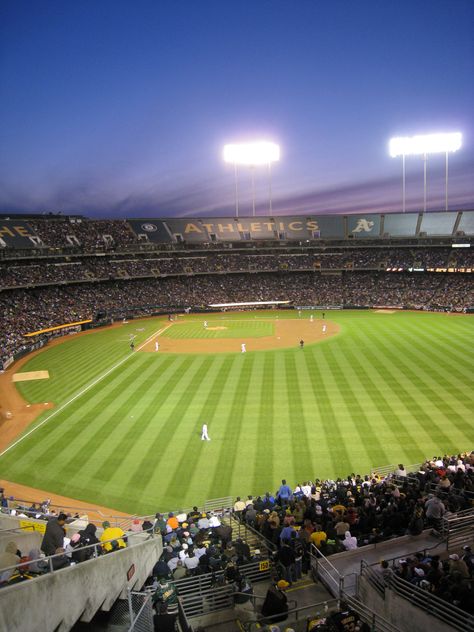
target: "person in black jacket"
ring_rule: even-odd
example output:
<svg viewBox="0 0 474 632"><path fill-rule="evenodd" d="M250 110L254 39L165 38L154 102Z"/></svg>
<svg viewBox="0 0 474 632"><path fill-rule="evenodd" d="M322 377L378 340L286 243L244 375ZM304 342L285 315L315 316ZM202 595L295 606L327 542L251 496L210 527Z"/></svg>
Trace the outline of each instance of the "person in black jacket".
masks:
<svg viewBox="0 0 474 632"><path fill-rule="evenodd" d="M57 518L52 518L48 521L43 539L41 545L41 550L48 556L55 554L57 548L63 548L65 532L64 525L67 519L66 514L60 513Z"/></svg>
<svg viewBox="0 0 474 632"><path fill-rule="evenodd" d="M288 601L284 590L289 587L289 583L282 579L268 589L262 609L262 616L270 618L271 622L275 623L283 621L288 617Z"/></svg>
<svg viewBox="0 0 474 632"><path fill-rule="evenodd" d="M168 607L166 603L162 603L159 607L157 614L155 614L153 619L154 627L155 632L174 632L176 629L176 624L177 614L172 614L168 613Z"/></svg>

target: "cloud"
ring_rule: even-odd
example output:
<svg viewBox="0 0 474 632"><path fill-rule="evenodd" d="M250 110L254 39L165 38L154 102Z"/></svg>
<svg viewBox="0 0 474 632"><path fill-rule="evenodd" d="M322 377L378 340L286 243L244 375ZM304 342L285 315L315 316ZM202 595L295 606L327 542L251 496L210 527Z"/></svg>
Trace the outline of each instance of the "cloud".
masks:
<svg viewBox="0 0 474 632"><path fill-rule="evenodd" d="M116 182L85 173L73 179L35 189L17 188L0 184L0 213L34 213L48 211L83 214L90 217L167 217L230 216L235 214L234 188L221 178L211 177L178 185L171 179L159 181L151 176L145 176L137 182L123 180ZM301 191L288 190L274 199L272 214L316 214L401 211L402 204L401 178L391 176L357 182L349 182ZM459 165L449 176L449 209L466 209L474 207L474 163ZM429 174L427 204L428 211L443 209L445 192L444 170ZM423 209L423 176L419 173L410 175L406 182L406 210L418 211ZM251 193L242 189L240 203L241 215L249 215L251 208ZM259 199L256 206L256 214L268 215L268 201Z"/></svg>

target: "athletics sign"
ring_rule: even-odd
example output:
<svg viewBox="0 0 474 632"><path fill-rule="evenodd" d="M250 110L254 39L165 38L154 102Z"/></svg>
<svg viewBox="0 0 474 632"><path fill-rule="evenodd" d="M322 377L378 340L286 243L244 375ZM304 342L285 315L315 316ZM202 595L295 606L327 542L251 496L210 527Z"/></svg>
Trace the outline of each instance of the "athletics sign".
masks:
<svg viewBox="0 0 474 632"><path fill-rule="evenodd" d="M21 249L26 248L33 248L41 245L41 241L28 224L21 220L0 220L0 248L8 247Z"/></svg>

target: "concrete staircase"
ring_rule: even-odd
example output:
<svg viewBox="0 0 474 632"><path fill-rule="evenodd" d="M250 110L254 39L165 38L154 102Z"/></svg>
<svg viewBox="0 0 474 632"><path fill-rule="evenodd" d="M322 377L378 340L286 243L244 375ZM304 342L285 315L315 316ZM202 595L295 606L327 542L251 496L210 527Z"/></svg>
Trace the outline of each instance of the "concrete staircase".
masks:
<svg viewBox="0 0 474 632"><path fill-rule="evenodd" d="M221 518L221 522L232 527L232 540L234 541L239 537L245 542L247 543L250 548L252 555L256 549L260 550L263 556L265 556L271 547L271 544L261 535L255 530L249 527L247 524L236 519L233 514L229 513L222 516Z"/></svg>

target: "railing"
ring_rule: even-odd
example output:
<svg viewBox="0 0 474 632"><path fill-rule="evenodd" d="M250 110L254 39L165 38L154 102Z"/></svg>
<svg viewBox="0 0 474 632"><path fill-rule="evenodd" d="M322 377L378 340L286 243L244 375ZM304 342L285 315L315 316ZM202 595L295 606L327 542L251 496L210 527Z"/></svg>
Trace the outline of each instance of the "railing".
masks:
<svg viewBox="0 0 474 632"><path fill-rule="evenodd" d="M443 518L441 530L441 536L446 539L447 547L448 550L459 548L465 544L470 544L474 538L474 507Z"/></svg>
<svg viewBox="0 0 474 632"><path fill-rule="evenodd" d="M225 584L225 571L221 571L188 577L171 582L175 587L181 599L182 607L186 617L190 618L218 610L233 607L233 598L234 590L232 584ZM252 585L261 581L266 581L270 579L272 567L268 559L261 562L252 562L238 567L239 574L246 578Z"/></svg>
<svg viewBox="0 0 474 632"><path fill-rule="evenodd" d="M49 502L47 507L55 510L56 514L42 512L40 508L34 511L29 508L35 501L25 499L15 498L8 501L9 507L0 509L1 513L4 513L13 517L18 517L18 513L14 516L11 515L11 510L23 513L29 519L48 520L61 512L69 514L78 514L79 517L69 516L68 523L77 520L86 520L101 527L102 522L106 520L112 525L126 529L131 526L133 520L139 519L142 522L147 520L153 523L155 519L155 514L143 515L136 514L119 516L106 514L94 507L79 507L61 505ZM232 496L222 498L206 500L204 505L197 507L200 512L213 512L219 515L231 511L233 504ZM190 507L168 511L170 512L160 512L164 517L168 517L172 511L175 515L182 513L189 513L194 509ZM99 518L93 517L95 514Z"/></svg>
<svg viewBox="0 0 474 632"><path fill-rule="evenodd" d="M212 511L220 513L224 513L230 511L233 507L234 502L232 497L228 496L226 497L206 500L204 504L204 512L208 512Z"/></svg>
<svg viewBox="0 0 474 632"><path fill-rule="evenodd" d="M398 464L392 464L378 467L374 467L371 469L371 473L380 475L384 477L394 473L398 468ZM423 463L418 463L407 466L404 468L407 474L411 472L418 471Z"/></svg>
<svg viewBox="0 0 474 632"><path fill-rule="evenodd" d="M54 509L57 513L53 514L43 512L40 508L36 510L29 510L34 501L23 499L15 498L12 500L8 500L8 508L2 507L0 512L9 516L19 518L24 517L20 513L25 515L30 520L48 520L56 516L61 512L68 514L74 514L79 517L74 517L74 515L68 517L69 522L76 520L87 520L92 523L100 525L105 519L115 526L119 526L119 522L127 516L116 516L105 514L97 508L91 507L73 507L48 503L48 508ZM13 509L17 514L10 513ZM91 517L95 514L98 518Z"/></svg>
<svg viewBox="0 0 474 632"><path fill-rule="evenodd" d="M19 570L20 573L24 572L28 572L28 567L32 564L36 564L41 563L45 570L41 573L33 577L32 579L39 577L49 572L53 572L58 569L54 569L54 560L61 558L65 556L71 559L70 567L76 564L73 557L74 552L92 551L91 560L101 556L103 551L103 545L115 542L119 539L124 539L137 534L132 532L127 532L120 538L116 538L85 546L78 547L66 552L38 558L6 567L0 569L0 575L12 571ZM148 539L153 538L153 533L145 532L141 533L148 533ZM123 550L123 548L117 550ZM111 553L109 551L107 555Z"/></svg>
<svg viewBox="0 0 474 632"><path fill-rule="evenodd" d="M356 598L345 593L342 594L342 595L346 604L359 615L360 619L369 626L371 631L384 632L399 632L399 628L371 609Z"/></svg>
<svg viewBox="0 0 474 632"><path fill-rule="evenodd" d="M312 543L309 551L310 557L311 571L327 588L335 597L339 597L341 590L341 583L342 577L338 570L320 550Z"/></svg>
<svg viewBox="0 0 474 632"><path fill-rule="evenodd" d="M127 632L153 632L154 629L152 599L152 595L148 593L135 592L128 589L127 592L127 597L130 620L130 626Z"/></svg>
<svg viewBox="0 0 474 632"><path fill-rule="evenodd" d="M288 600L289 608L287 613L287 618L285 621L285 625L293 621L300 621L304 612L310 611L317 616L326 616L329 611L338 608L339 600L335 599L313 603L298 607L295 600ZM272 616L259 615L253 620L247 621L244 625L245 632L256 632L262 627L262 623L270 623L276 619L280 619L282 614L276 614ZM260 599L264 601L265 597L254 595L253 600L254 611L256 608L255 599ZM308 616L308 613L303 616Z"/></svg>
<svg viewBox="0 0 474 632"><path fill-rule="evenodd" d="M430 592L422 589L415 585L395 575L391 576L384 581L377 577L373 570L370 566L366 566L362 569L361 573L377 591L381 595L385 598L387 588L396 594L433 616L446 623L455 629L463 632L474 629L474 616L450 603L446 602Z"/></svg>
<svg viewBox="0 0 474 632"><path fill-rule="evenodd" d="M277 547L274 543L269 540L261 533L253 527L247 523L240 520L236 518L233 513L229 516L232 520L232 525L233 531L236 526L237 537L241 537L242 539L246 540L246 535L249 534L259 541L268 551L272 553L276 551Z"/></svg>
<svg viewBox="0 0 474 632"><path fill-rule="evenodd" d="M448 488L440 487L439 483L430 482L425 484L424 489L428 492L433 493L442 498L447 498L455 496L459 496L464 498L469 501L474 500L474 492L466 489L458 489L452 485Z"/></svg>
<svg viewBox="0 0 474 632"><path fill-rule="evenodd" d="M223 585L200 590L197 594L180 595L182 602L182 606L187 618L191 619L197 617L216 612L233 608L234 604L234 591L232 585Z"/></svg>
<svg viewBox="0 0 474 632"><path fill-rule="evenodd" d="M178 624L181 632L193 632L193 628L188 619L184 610L181 597L178 597Z"/></svg>

